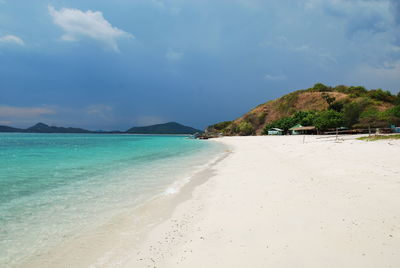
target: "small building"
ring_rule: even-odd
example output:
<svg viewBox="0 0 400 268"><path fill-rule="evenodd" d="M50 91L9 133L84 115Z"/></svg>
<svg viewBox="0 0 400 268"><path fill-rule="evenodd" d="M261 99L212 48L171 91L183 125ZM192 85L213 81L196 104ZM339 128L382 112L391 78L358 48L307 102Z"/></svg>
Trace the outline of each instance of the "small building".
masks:
<svg viewBox="0 0 400 268"><path fill-rule="evenodd" d="M393 133L400 133L400 127L395 127L397 126L393 125L391 127Z"/></svg>
<svg viewBox="0 0 400 268"><path fill-rule="evenodd" d="M298 124L289 129L289 130L292 135L296 135L315 134L317 133L316 127L314 126L303 126L300 124Z"/></svg>
<svg viewBox="0 0 400 268"><path fill-rule="evenodd" d="M276 128L272 128L270 129L269 129L267 133L269 134L267 135L283 135L284 131L282 129Z"/></svg>

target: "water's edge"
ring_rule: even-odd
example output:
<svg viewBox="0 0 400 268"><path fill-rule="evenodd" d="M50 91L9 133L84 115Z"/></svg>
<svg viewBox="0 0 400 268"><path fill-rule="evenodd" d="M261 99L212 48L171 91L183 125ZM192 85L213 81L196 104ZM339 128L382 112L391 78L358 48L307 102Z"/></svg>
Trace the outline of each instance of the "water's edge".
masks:
<svg viewBox="0 0 400 268"><path fill-rule="evenodd" d="M72 237L53 247L46 252L26 259L19 267L26 267L39 268L50 267L54 268L59 267L87 267L96 268L117 266L125 260L130 257L133 250L138 248L152 228L163 222L171 217L173 212L178 205L183 202L190 199L195 188L204 183L214 175L213 167L227 157L231 152L230 148L223 146L220 152L211 160L198 170L193 170L189 177L181 178L168 187L163 192L149 198L131 208L126 208L108 221L90 227Z"/></svg>

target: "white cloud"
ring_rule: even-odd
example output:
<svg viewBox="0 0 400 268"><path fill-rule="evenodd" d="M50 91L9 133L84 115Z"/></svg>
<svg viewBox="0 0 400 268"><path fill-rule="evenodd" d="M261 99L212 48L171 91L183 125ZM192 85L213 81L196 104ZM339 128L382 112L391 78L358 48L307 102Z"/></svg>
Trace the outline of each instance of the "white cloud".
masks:
<svg viewBox="0 0 400 268"><path fill-rule="evenodd" d="M167 52L165 56L167 60L176 61L180 60L184 57L184 53L170 50L170 51Z"/></svg>
<svg viewBox="0 0 400 268"><path fill-rule="evenodd" d="M19 37L14 35L4 35L6 36L1 36L0 39L0 43L11 43L23 46L25 44L23 40Z"/></svg>
<svg viewBox="0 0 400 268"><path fill-rule="evenodd" d="M279 81L286 80L287 78L287 76L285 75L272 75L268 74L264 76L264 79L272 81Z"/></svg>
<svg viewBox="0 0 400 268"><path fill-rule="evenodd" d="M20 118L25 117L23 118L30 117L34 117L47 114L52 114L56 113L54 109L49 108L45 107L22 107L10 106L0 105L0 117L11 117L15 118L18 117Z"/></svg>
<svg viewBox="0 0 400 268"><path fill-rule="evenodd" d="M54 23L63 29L66 33L62 36L62 40L67 41L78 41L82 38L89 38L100 42L115 51L118 51L117 40L121 38L133 38L135 37L131 34L112 26L103 16L102 12L89 10L85 12L78 9L63 8L60 10L56 10L53 6L48 6L49 12L53 19Z"/></svg>

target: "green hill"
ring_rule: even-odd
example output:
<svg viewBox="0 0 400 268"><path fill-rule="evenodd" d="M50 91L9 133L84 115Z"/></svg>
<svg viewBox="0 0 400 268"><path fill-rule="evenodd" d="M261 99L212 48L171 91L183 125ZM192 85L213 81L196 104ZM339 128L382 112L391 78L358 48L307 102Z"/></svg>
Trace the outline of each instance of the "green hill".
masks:
<svg viewBox="0 0 400 268"><path fill-rule="evenodd" d="M206 132L217 133L221 133L225 135L264 135L266 130L272 127L277 127L286 131L295 124L310 125L316 126L321 131L343 126L348 128L383 127L388 127L392 124L400 124L400 93L396 96L387 91L380 89L368 90L360 86L341 86L331 87L318 83L311 88L292 92L277 99L261 104L242 116L232 121L226 121L212 125L207 128Z"/></svg>
<svg viewBox="0 0 400 268"><path fill-rule="evenodd" d="M151 126L137 127L133 127L126 131L127 133L138 134L193 134L197 132L203 132L199 130L191 127L185 126L175 122L168 122L168 123L152 125Z"/></svg>
<svg viewBox="0 0 400 268"><path fill-rule="evenodd" d="M0 126L0 132L12 132L31 133L94 133L94 132L87 130L79 128L63 127L50 126L43 123L38 123L33 126L26 129L23 129L6 126Z"/></svg>
<svg viewBox="0 0 400 268"><path fill-rule="evenodd" d="M25 132L32 133L92 133L92 131L87 130L79 128L66 127L62 127L50 126L43 123L38 123L33 126L26 129Z"/></svg>
<svg viewBox="0 0 400 268"><path fill-rule="evenodd" d="M35 133L87 133L110 134L119 134L123 133L140 134L191 134L203 132L202 131L191 127L185 126L175 122L168 122L170 123L152 125L143 127L133 127L125 132L121 131L90 131L82 128L62 127L50 126L46 124L42 123L38 123L31 127L24 129L17 128L6 126L0 126L0 132L12 132Z"/></svg>
<svg viewBox="0 0 400 268"><path fill-rule="evenodd" d="M7 126L0 126L0 132L23 132L26 130L17 128Z"/></svg>

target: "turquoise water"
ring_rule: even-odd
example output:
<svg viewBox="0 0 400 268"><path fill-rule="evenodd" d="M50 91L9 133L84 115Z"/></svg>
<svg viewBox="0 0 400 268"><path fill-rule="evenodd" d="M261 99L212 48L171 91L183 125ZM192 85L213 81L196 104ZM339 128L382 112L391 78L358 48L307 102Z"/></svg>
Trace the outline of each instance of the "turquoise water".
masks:
<svg viewBox="0 0 400 268"><path fill-rule="evenodd" d="M87 134L0 134L0 267L15 267L23 260L42 251L94 223L98 223L126 208L139 204L154 195L169 192L176 181L184 179L221 152L222 148L211 142L190 139L182 136L107 135Z"/></svg>

